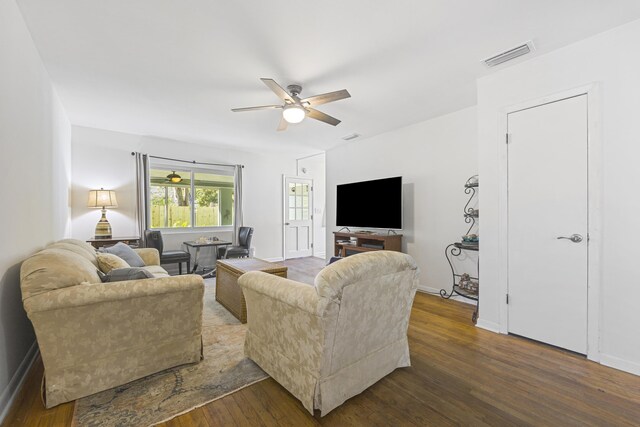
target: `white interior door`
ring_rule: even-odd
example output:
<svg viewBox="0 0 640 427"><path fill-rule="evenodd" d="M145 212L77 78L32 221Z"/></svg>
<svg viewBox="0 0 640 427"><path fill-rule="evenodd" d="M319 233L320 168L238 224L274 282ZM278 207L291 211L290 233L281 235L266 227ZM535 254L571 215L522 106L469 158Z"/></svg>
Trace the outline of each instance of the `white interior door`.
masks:
<svg viewBox="0 0 640 427"><path fill-rule="evenodd" d="M302 178L286 177L284 188L285 195L284 220L284 240L285 248L284 255L285 259L304 257L312 255L313 236L312 205L313 200L312 195L312 180Z"/></svg>
<svg viewBox="0 0 640 427"><path fill-rule="evenodd" d="M582 95L508 114L508 289L508 328L509 332L584 354L587 354L588 188L588 132L587 95Z"/></svg>

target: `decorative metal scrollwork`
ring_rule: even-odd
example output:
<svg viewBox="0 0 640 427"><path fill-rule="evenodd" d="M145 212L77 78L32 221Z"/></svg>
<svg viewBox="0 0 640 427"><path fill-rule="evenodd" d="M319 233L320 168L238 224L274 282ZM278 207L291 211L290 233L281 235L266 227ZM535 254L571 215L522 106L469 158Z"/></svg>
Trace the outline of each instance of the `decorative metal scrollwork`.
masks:
<svg viewBox="0 0 640 427"><path fill-rule="evenodd" d="M472 230L476 223L476 220L479 216L479 211L470 206L473 199L477 192L476 188L477 189L479 185L478 180L478 176L474 175L466 181L464 190L465 194L469 195L469 198L463 210L465 223L470 224L469 228L466 234L470 234Z"/></svg>
<svg viewBox="0 0 640 427"><path fill-rule="evenodd" d="M477 251L477 249L466 247L459 243L455 243L447 246L445 250L445 256L451 269L452 275L452 288L448 293L446 289L441 289L439 293L443 298L448 299L455 295L459 295L468 299L477 300L477 297L467 292L462 292L458 285L461 278L466 277L473 280L478 281L478 277L465 274L461 274L457 272L454 266L453 259L452 257L460 257L464 249L472 251ZM479 263L478 268L479 270Z"/></svg>
<svg viewBox="0 0 640 427"><path fill-rule="evenodd" d="M472 202L477 193L479 184L477 175L474 175L465 182L464 191L469 197L463 209L464 219L465 223L470 224L463 241L450 244L445 249L445 256L450 267L452 275L452 286L450 292L443 288L439 292L440 296L445 299L450 299L452 296L457 295L477 302L475 310L472 316L472 320L475 324L478 318L479 304L479 256L477 261L476 276L456 270L455 263L461 271L460 261L453 261L461 256L463 252L471 251L477 253L479 249L476 235L469 235L476 224L479 217L479 210L473 207Z"/></svg>

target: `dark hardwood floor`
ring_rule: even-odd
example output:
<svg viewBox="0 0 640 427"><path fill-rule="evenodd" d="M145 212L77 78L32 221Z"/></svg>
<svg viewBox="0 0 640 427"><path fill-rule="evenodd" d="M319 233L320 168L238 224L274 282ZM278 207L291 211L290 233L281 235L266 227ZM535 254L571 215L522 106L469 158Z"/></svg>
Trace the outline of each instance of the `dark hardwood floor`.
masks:
<svg viewBox="0 0 640 427"><path fill-rule="evenodd" d="M584 357L518 337L499 335L474 327L470 320L473 307L459 302L443 300L435 296L418 293L415 300L409 330L412 367L397 370L323 418L310 416L298 401L272 379L265 380L166 422L162 426L302 426L310 425L347 426L422 426L426 425L513 426L538 425L559 426L640 426L640 377L628 374L587 361ZM43 409L38 393L42 371L42 362L37 361L29 374L20 396L5 421L5 426L70 426L73 409L73 402L48 410ZM321 260L307 258L287 262L290 278L310 283L323 264Z"/></svg>

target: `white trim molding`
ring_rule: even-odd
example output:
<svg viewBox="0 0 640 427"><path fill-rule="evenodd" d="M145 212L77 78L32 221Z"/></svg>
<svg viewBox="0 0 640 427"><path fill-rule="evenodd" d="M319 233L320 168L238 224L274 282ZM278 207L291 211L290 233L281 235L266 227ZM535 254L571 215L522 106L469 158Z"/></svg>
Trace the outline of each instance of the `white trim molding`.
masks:
<svg viewBox="0 0 640 427"><path fill-rule="evenodd" d="M15 401L30 369L37 357L38 353L37 341L34 341L24 358L5 389L0 396L0 425L4 420Z"/></svg>
<svg viewBox="0 0 640 427"><path fill-rule="evenodd" d="M502 141L508 130L507 115L525 109L581 95L587 95L588 123L588 222L588 293L587 358L593 361L600 361L600 329L601 319L600 300L601 278L602 228L601 211L603 178L602 177L602 145L600 99L600 84L596 82L510 106L501 110L499 127L502 131L499 136ZM508 334L508 306L504 297L508 292L508 209L507 144L500 143L498 155L499 159L499 225L499 238L500 268L499 274L500 288L500 320L497 330L504 334ZM486 325L486 329L492 330L496 325ZM480 327L481 320L477 323Z"/></svg>
<svg viewBox="0 0 640 427"><path fill-rule="evenodd" d="M599 362L603 365L613 368L640 376L640 363L623 359L618 357L605 354L601 353Z"/></svg>
<svg viewBox="0 0 640 427"><path fill-rule="evenodd" d="M501 334L500 325L496 323L484 320L480 318L477 320L476 327L477 327L491 332Z"/></svg>

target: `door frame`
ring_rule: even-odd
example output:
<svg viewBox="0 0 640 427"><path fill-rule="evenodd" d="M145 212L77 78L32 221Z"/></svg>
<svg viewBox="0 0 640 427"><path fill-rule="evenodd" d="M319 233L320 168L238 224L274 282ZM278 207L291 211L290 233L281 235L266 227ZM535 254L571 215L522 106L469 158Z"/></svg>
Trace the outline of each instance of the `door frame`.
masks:
<svg viewBox="0 0 640 427"><path fill-rule="evenodd" d="M313 210L313 191L314 193L313 178L302 177L295 175L289 175L283 174L282 177L282 260L286 260L286 231L287 201L287 188L286 181L288 178L301 179L307 180L311 182L310 195L310 201ZM312 225L310 234L311 238L310 242L312 250L312 256L314 256L315 228L315 215L310 211Z"/></svg>
<svg viewBox="0 0 640 427"><path fill-rule="evenodd" d="M602 147L600 97L600 86L597 82L516 104L503 108L500 113L499 126L502 141L498 144L499 168L499 220L500 268L499 275L500 333L508 334L508 306L506 298L508 291L508 154L506 139L508 131L508 114L582 95L587 95L587 155L588 159L587 188L588 199L587 214L588 245L587 252L587 311L587 359L600 362L600 336L601 314L600 306L601 284L602 224Z"/></svg>

